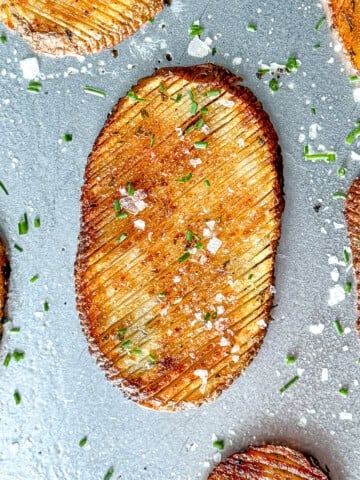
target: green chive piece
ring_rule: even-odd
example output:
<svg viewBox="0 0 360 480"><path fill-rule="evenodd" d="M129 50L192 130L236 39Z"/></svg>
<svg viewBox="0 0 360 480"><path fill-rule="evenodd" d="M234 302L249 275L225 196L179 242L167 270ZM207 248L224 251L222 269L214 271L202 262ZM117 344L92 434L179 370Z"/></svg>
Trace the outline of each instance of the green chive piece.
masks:
<svg viewBox="0 0 360 480"><path fill-rule="evenodd" d="M320 43L316 43L318 44L313 45L313 50L317 50L321 48L321 44Z"/></svg>
<svg viewBox="0 0 360 480"><path fill-rule="evenodd" d="M183 177L182 177L178 179L176 179L177 184L178 183L182 183L183 184L191 180L192 178L192 173L188 173L188 174Z"/></svg>
<svg viewBox="0 0 360 480"><path fill-rule="evenodd" d="M200 113L204 115L208 113L208 108L204 107L205 108L201 108Z"/></svg>
<svg viewBox="0 0 360 480"><path fill-rule="evenodd" d="M194 236L192 231L188 230L186 233L186 240L189 242L191 242Z"/></svg>
<svg viewBox="0 0 360 480"><path fill-rule="evenodd" d="M48 312L49 310L49 305L48 301L44 301L43 308L45 312Z"/></svg>
<svg viewBox="0 0 360 480"><path fill-rule="evenodd" d="M128 182L127 185L127 192L129 196L133 196L135 192L135 190L131 182Z"/></svg>
<svg viewBox="0 0 360 480"><path fill-rule="evenodd" d="M0 187L3 192L7 195L9 195L8 191L3 182L0 181Z"/></svg>
<svg viewBox="0 0 360 480"><path fill-rule="evenodd" d="M121 219L128 217L128 212L124 211L123 212L119 212L116 214L116 218Z"/></svg>
<svg viewBox="0 0 360 480"><path fill-rule="evenodd" d="M148 357L150 361L155 362L156 362L156 358L151 354L149 354Z"/></svg>
<svg viewBox="0 0 360 480"><path fill-rule="evenodd" d="M209 321L211 318L211 313L209 312L207 312L204 317L205 322L206 321Z"/></svg>
<svg viewBox="0 0 360 480"><path fill-rule="evenodd" d="M343 336L344 332L341 324L339 320L337 318L333 323L334 326L336 331L339 336Z"/></svg>
<svg viewBox="0 0 360 480"><path fill-rule="evenodd" d="M190 111L191 115L195 115L197 111L198 107L198 103L193 101L191 104L190 109Z"/></svg>
<svg viewBox="0 0 360 480"><path fill-rule="evenodd" d="M315 30L319 30L322 27L326 20L326 17L324 16L316 23L315 28Z"/></svg>
<svg viewBox="0 0 360 480"><path fill-rule="evenodd" d="M151 18L147 21L151 24L154 24L155 21L154 18Z"/></svg>
<svg viewBox="0 0 360 480"><path fill-rule="evenodd" d="M314 116L316 113L316 108L314 107L311 108L311 112Z"/></svg>
<svg viewBox="0 0 360 480"><path fill-rule="evenodd" d="M30 279L30 283L36 283L38 281L39 277L39 275L37 274L35 275Z"/></svg>
<svg viewBox="0 0 360 480"><path fill-rule="evenodd" d="M122 243L126 240L128 236L127 233L122 233L118 239L117 241L118 243Z"/></svg>
<svg viewBox="0 0 360 480"><path fill-rule="evenodd" d="M224 448L224 441L222 440L215 440L212 445L213 447L214 448L219 450L223 450Z"/></svg>
<svg viewBox="0 0 360 480"><path fill-rule="evenodd" d="M204 119L202 118L200 118L195 124L191 125L185 130L185 134L187 134L196 129L199 129L203 127L204 123Z"/></svg>
<svg viewBox="0 0 360 480"><path fill-rule="evenodd" d="M169 89L168 88L164 86L165 85L161 82L160 81L159 88L160 92L164 93L165 92Z"/></svg>
<svg viewBox="0 0 360 480"><path fill-rule="evenodd" d="M24 359L25 355L25 353L21 351L15 350L12 354L12 356L16 362L18 362Z"/></svg>
<svg viewBox="0 0 360 480"><path fill-rule="evenodd" d="M352 289L352 283L350 281L346 281L344 287L345 292L348 294L350 294L350 293Z"/></svg>
<svg viewBox="0 0 360 480"><path fill-rule="evenodd" d="M301 64L299 60L297 58L293 57L289 57L287 63L285 67L288 73L293 72L298 70Z"/></svg>
<svg viewBox="0 0 360 480"><path fill-rule="evenodd" d="M277 79L274 78L270 80L269 85L270 89L275 92L279 90L279 84Z"/></svg>
<svg viewBox="0 0 360 480"><path fill-rule="evenodd" d="M359 122L358 120L356 124L357 128L350 132L350 133L345 140L347 144L351 145L360 135L360 131Z"/></svg>
<svg viewBox="0 0 360 480"><path fill-rule="evenodd" d="M104 477L103 480L110 480L113 475L114 471L113 467L109 468Z"/></svg>
<svg viewBox="0 0 360 480"><path fill-rule="evenodd" d="M304 154L304 155L308 155L309 153L309 146L307 145L305 145L303 150Z"/></svg>
<svg viewBox="0 0 360 480"><path fill-rule="evenodd" d="M34 81L30 81L28 85L27 90L33 93L40 93L42 88L42 84L40 82Z"/></svg>
<svg viewBox="0 0 360 480"><path fill-rule="evenodd" d="M127 328L122 328L124 329L118 329L117 331L117 335L120 339L121 338L127 333Z"/></svg>
<svg viewBox="0 0 360 480"><path fill-rule="evenodd" d="M19 333L20 331L20 327L14 327L10 329L10 332L13 333Z"/></svg>
<svg viewBox="0 0 360 480"><path fill-rule="evenodd" d="M25 213L22 220L18 223L18 229L19 235L24 235L28 233L29 227L27 214Z"/></svg>
<svg viewBox="0 0 360 480"><path fill-rule="evenodd" d="M3 360L3 364L6 368L8 366L11 360L12 356L12 355L9 351L5 357L4 362Z"/></svg>
<svg viewBox="0 0 360 480"><path fill-rule="evenodd" d="M164 298L168 295L164 292L161 292L157 294L157 297L160 298Z"/></svg>
<svg viewBox="0 0 360 480"><path fill-rule="evenodd" d="M114 208L116 212L119 212L121 209L120 202L118 199L114 201Z"/></svg>
<svg viewBox="0 0 360 480"><path fill-rule="evenodd" d="M23 252L23 248L17 244L14 244L14 248L20 252Z"/></svg>
<svg viewBox="0 0 360 480"><path fill-rule="evenodd" d="M40 228L41 224L41 222L40 217L36 217L34 220L34 227L36 228Z"/></svg>
<svg viewBox="0 0 360 480"><path fill-rule="evenodd" d="M248 279L251 280L254 276L254 274L249 274Z"/></svg>
<svg viewBox="0 0 360 480"><path fill-rule="evenodd" d="M194 142L194 147L197 149L207 149L208 147L208 142L204 141Z"/></svg>
<svg viewBox="0 0 360 480"><path fill-rule="evenodd" d="M337 172L340 177L342 177L346 175L347 173L347 168L343 167L340 167Z"/></svg>
<svg viewBox="0 0 360 480"><path fill-rule="evenodd" d="M204 184L206 187L210 187L210 183L209 180L205 180L204 183Z"/></svg>
<svg viewBox="0 0 360 480"><path fill-rule="evenodd" d="M10 320L8 316L3 316L3 318L1 320L1 324L3 324L3 325L9 322Z"/></svg>
<svg viewBox="0 0 360 480"><path fill-rule="evenodd" d="M130 354L136 355L140 355L142 354L142 350L140 349L132 349L131 351L130 349Z"/></svg>
<svg viewBox="0 0 360 480"><path fill-rule="evenodd" d="M189 252L186 252L186 253L182 255L182 256L178 258L178 262L181 263L187 260L191 255Z"/></svg>
<svg viewBox="0 0 360 480"><path fill-rule="evenodd" d="M298 375L296 375L288 382L282 387L279 389L280 393L284 393L287 390L293 385L300 379L300 376Z"/></svg>
<svg viewBox="0 0 360 480"><path fill-rule="evenodd" d="M343 253L343 257L346 264L349 264L350 262L350 255L347 249L345 248L344 247Z"/></svg>
<svg viewBox="0 0 360 480"><path fill-rule="evenodd" d="M325 152L323 153L317 153L313 154L305 153L305 160L314 162L317 161L324 161L328 163L334 163L336 160L336 153L334 152Z"/></svg>
<svg viewBox="0 0 360 480"><path fill-rule="evenodd" d="M141 98L132 90L130 90L127 94L127 95L132 101L137 103L138 102L146 102L146 100L142 98Z"/></svg>
<svg viewBox="0 0 360 480"><path fill-rule="evenodd" d="M348 388L343 387L338 390L338 392L339 394L344 397L348 397L349 393L349 392Z"/></svg>
<svg viewBox="0 0 360 480"><path fill-rule="evenodd" d="M211 52L213 57L214 56L215 56L217 52L217 51L216 47L213 47Z"/></svg>
<svg viewBox="0 0 360 480"><path fill-rule="evenodd" d="M15 391L13 395L15 402L16 405L19 405L21 402L21 397L18 391Z"/></svg>
<svg viewBox="0 0 360 480"><path fill-rule="evenodd" d="M196 249L199 250L203 248L203 246L201 242L197 242L197 244L195 246Z"/></svg>
<svg viewBox="0 0 360 480"><path fill-rule="evenodd" d="M178 93L175 98L171 98L171 100L177 103L179 103L180 102L182 98L182 94Z"/></svg>
<svg viewBox="0 0 360 480"><path fill-rule="evenodd" d="M152 148L154 146L155 142L155 135L153 134L151 135L150 144L150 148Z"/></svg>
<svg viewBox="0 0 360 480"><path fill-rule="evenodd" d="M83 437L79 442L79 445L80 447L84 447L86 445L87 441L87 436Z"/></svg>
<svg viewBox="0 0 360 480"><path fill-rule="evenodd" d="M270 72L270 69L259 69L256 74L256 75L259 80L263 78L266 74Z"/></svg>
<svg viewBox="0 0 360 480"><path fill-rule="evenodd" d="M348 77L350 83L356 82L360 80L360 77L353 75L352 75Z"/></svg>
<svg viewBox="0 0 360 480"><path fill-rule="evenodd" d="M220 96L221 93L220 90L211 90L206 92L205 93L204 91L203 96L212 97L216 97Z"/></svg>
<svg viewBox="0 0 360 480"><path fill-rule="evenodd" d="M193 38L200 35L204 32L205 29L201 26L200 25L192 24L191 26L190 24L189 31L190 37Z"/></svg>
<svg viewBox="0 0 360 480"><path fill-rule="evenodd" d="M4 44L7 43L7 37L5 35L1 35L0 38L0 43Z"/></svg>
<svg viewBox="0 0 360 480"><path fill-rule="evenodd" d="M336 192L332 194L332 198L335 199L346 199L347 197L347 195L341 192Z"/></svg>
<svg viewBox="0 0 360 480"><path fill-rule="evenodd" d="M68 133L65 133L63 136L63 140L66 142L71 142L73 138L72 134Z"/></svg>
<svg viewBox="0 0 360 480"><path fill-rule="evenodd" d="M297 360L295 356L291 356L289 354L286 358L286 364L289 365L293 365L295 364Z"/></svg>
<svg viewBox="0 0 360 480"><path fill-rule="evenodd" d="M88 86L84 86L83 88L84 92L90 94L102 97L106 97L106 95L107 95L105 91L94 87Z"/></svg>
<svg viewBox="0 0 360 480"><path fill-rule="evenodd" d="M132 343L132 341L130 340L126 340L128 341L123 342L121 345L122 348L126 348L130 346Z"/></svg>
<svg viewBox="0 0 360 480"><path fill-rule="evenodd" d="M249 24L246 26L246 30L250 32L256 32L257 30L257 26L253 24Z"/></svg>

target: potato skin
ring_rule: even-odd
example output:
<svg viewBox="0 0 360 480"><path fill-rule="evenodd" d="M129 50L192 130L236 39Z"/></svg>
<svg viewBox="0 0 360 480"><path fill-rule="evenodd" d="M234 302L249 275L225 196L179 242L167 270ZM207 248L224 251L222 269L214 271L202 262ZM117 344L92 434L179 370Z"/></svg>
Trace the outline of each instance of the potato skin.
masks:
<svg viewBox="0 0 360 480"><path fill-rule="evenodd" d="M287 447L270 445L259 447L250 447L244 452L235 454L229 457L226 461L221 463L216 466L209 476L207 480L315 480L330 480L329 476L319 468L313 459L307 457L301 453Z"/></svg>
<svg viewBox="0 0 360 480"><path fill-rule="evenodd" d="M10 269L9 264L6 253L5 247L0 238L0 339L2 335L2 321L5 315L5 306L8 287L8 282L10 274Z"/></svg>

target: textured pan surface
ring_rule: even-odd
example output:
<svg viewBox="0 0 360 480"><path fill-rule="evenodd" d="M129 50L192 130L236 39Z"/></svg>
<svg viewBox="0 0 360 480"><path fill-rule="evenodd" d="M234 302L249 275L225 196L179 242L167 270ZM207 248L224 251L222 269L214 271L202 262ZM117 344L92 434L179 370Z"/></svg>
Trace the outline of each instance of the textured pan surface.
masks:
<svg viewBox="0 0 360 480"><path fill-rule="evenodd" d="M345 214L347 223L348 233L350 238L352 250L352 257L357 286L358 310L358 315L357 328L360 333L360 178L355 179L353 182L348 193L346 203Z"/></svg>
<svg viewBox="0 0 360 480"><path fill-rule="evenodd" d="M355 69L360 70L360 0L325 0L325 6L329 13L329 18L343 45L345 52L350 59L352 64Z"/></svg>
<svg viewBox="0 0 360 480"><path fill-rule="evenodd" d="M126 97L120 101L97 140L87 163L82 199L82 223L76 267L76 282L79 312L92 349L108 374L132 399L148 407L170 410L189 408L214 398L236 378L256 354L265 335L271 309L275 251L279 238L282 207L280 161L277 138L269 119L251 92L238 84L239 79L220 67L210 65L159 70L154 76L142 80L134 90L139 102ZM131 203L135 198L143 210L135 215L131 213L125 218L115 218L114 201ZM203 117L205 125L186 133L187 128L195 125ZM195 142L208 142L208 149L195 149ZM136 194L128 196L126 190L129 181ZM213 246L221 240L222 244L215 254ZM195 100L198 105L195 115L191 108ZM144 230L135 227L140 219Z"/></svg>
<svg viewBox="0 0 360 480"><path fill-rule="evenodd" d="M312 459L309 459L302 454L287 447L269 445L261 447L251 447L243 453L237 453L228 458L225 462L220 463L213 471L208 478L208 480L307 480L328 480L328 476L316 466Z"/></svg>
<svg viewBox="0 0 360 480"><path fill-rule="evenodd" d="M7 289L7 284L9 276L9 267L6 253L5 248L0 237L0 339L2 334L2 320L5 314L4 312L6 299Z"/></svg>
<svg viewBox="0 0 360 480"><path fill-rule="evenodd" d="M18 31L33 47L36 51L54 55L79 54L85 54L98 51L102 49L114 46L133 33L144 23L155 16L163 7L166 2L162 0L119 0L110 2L79 0L0 0L0 20L10 28Z"/></svg>

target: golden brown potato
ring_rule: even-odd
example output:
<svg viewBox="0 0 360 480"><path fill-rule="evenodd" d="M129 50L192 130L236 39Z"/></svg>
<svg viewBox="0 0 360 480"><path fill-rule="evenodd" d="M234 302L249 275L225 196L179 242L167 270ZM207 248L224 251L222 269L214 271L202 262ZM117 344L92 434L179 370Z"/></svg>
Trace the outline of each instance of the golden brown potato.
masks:
<svg viewBox="0 0 360 480"><path fill-rule="evenodd" d="M5 249L5 248L0 238L0 339L2 334L2 321L4 317L5 313L5 306L7 291L7 285L10 271Z"/></svg>
<svg viewBox="0 0 360 480"><path fill-rule="evenodd" d="M225 462L218 464L208 478L208 480L313 480L329 480L329 477L314 463L313 459L305 457L304 455L287 447L269 445L261 447L251 447L246 451L242 453L237 453L228 458Z"/></svg>
<svg viewBox="0 0 360 480"><path fill-rule="evenodd" d="M352 184L349 190L347 197L345 211L347 226L352 248L352 257L357 286L357 295L358 315L357 328L360 335L360 178L357 178Z"/></svg>
<svg viewBox="0 0 360 480"><path fill-rule="evenodd" d="M329 15L334 28L338 34L342 42L345 51L351 61L353 66L356 70L360 70L360 0L326 0L325 5L329 11Z"/></svg>
<svg viewBox="0 0 360 480"><path fill-rule="evenodd" d="M155 16L167 2L163 0L116 0L112 2L80 0L0 0L0 20L10 28L16 30L39 52L53 55L84 54L95 52L104 48L113 47L139 29L141 25Z"/></svg>
<svg viewBox="0 0 360 480"><path fill-rule="evenodd" d="M281 163L277 137L267 115L251 92L239 84L239 79L223 68L209 64L194 67L163 69L144 79L118 103L95 143L87 164L82 197L82 218L76 269L76 284L80 316L92 350L110 378L132 399L154 409L174 410L193 407L214 398L240 374L256 354L265 335L270 318L274 279L274 259L280 233L280 219L283 207Z"/></svg>

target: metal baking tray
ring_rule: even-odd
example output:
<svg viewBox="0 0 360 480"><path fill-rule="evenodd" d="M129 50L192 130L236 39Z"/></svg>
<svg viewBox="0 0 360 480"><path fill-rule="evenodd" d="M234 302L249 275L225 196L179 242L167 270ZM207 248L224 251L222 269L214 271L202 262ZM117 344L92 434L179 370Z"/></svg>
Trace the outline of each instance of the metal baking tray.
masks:
<svg viewBox="0 0 360 480"><path fill-rule="evenodd" d="M0 368L0 480L101 480L110 467L114 468L113 480L185 480L204 479L216 461L252 443L279 442L315 455L323 466L328 465L334 480L358 480L360 476L360 445L359 344L355 330L356 311L354 291L336 306L328 306L329 288L353 280L351 268L341 264L343 251L348 244L343 215L343 200L331 198L335 191L345 192L352 178L360 173L360 163L351 158L351 151L360 151L355 144L347 147L344 140L360 114L360 105L353 100L354 93L327 24L316 30L315 25L324 14L319 3L311 0L173 0L172 5L118 47L118 59L109 50L82 58L56 58L38 56L43 87L41 94L30 94L19 61L35 55L26 43L0 26L0 34L7 34L8 42L0 47L0 178L10 195L0 192L0 225L9 245L12 271L8 311L13 326L22 328L18 334L11 333L7 324L1 348L1 359L14 348L25 351L25 359ZM245 374L214 402L192 411L173 414L148 411L127 400L104 377L87 350L75 306L73 268L79 229L80 193L86 161L94 141L112 107L141 77L151 74L155 67L201 63L209 61L225 66L240 76L264 104L278 133L283 153L286 209L283 218L283 232L277 258L276 296L272 322L262 349ZM260 80L255 76L260 64L285 63L291 55L302 61L298 72L280 77L281 88L273 93L268 84L269 75ZM210 38L217 54L198 59L188 54L189 26L198 19L205 30L201 39ZM337 161L333 164L304 162L303 145L337 151ZM30 234L19 237L16 228L25 211L29 214ZM85 84L107 91L105 99L87 94L82 90ZM282 396L278 390L298 372L302 377ZM214 434L226 441L220 456L212 445ZM338 319L347 333L339 337L332 322ZM289 353L298 356L294 367L284 364ZM16 389L21 393L22 403L16 406L12 395ZM65 132L73 133L72 143L60 141ZM339 177L336 170L343 165L349 170L345 177ZM338 394L340 386L350 389L347 399ZM38 230L31 225L37 215L42 219ZM88 442L82 449L77 443L86 435ZM247 31L247 24L256 24L257 32ZM49 312L43 312L43 301L49 302ZM40 276L36 284L29 281L36 273ZM23 248L23 253L14 248L15 242Z"/></svg>

